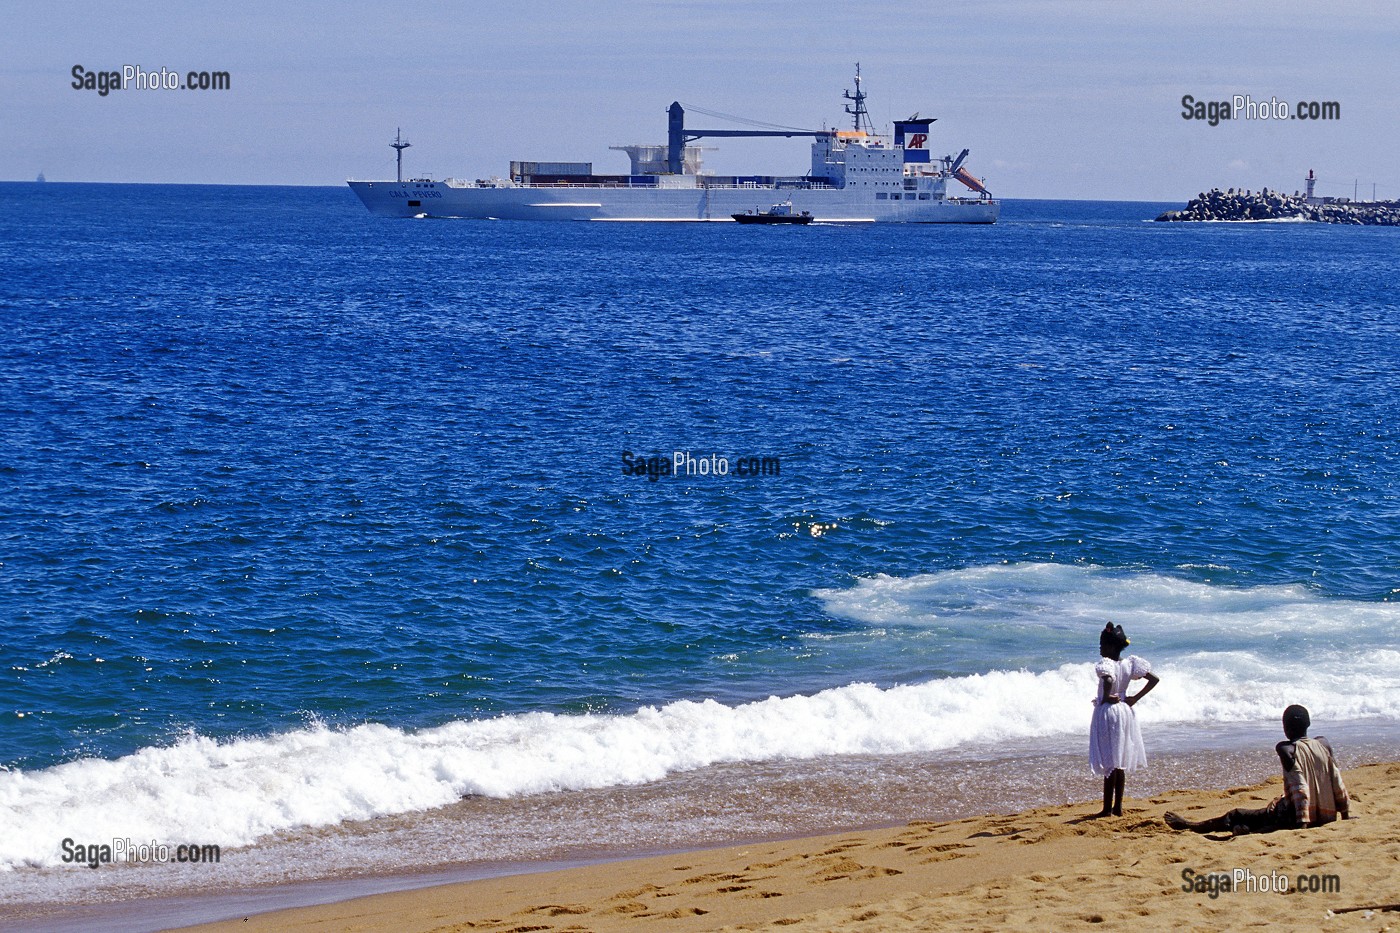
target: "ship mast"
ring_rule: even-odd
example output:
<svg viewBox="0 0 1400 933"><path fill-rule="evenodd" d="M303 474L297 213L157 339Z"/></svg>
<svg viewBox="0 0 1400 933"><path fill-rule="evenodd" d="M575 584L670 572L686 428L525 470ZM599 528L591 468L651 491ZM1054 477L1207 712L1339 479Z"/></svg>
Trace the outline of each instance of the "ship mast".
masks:
<svg viewBox="0 0 1400 933"><path fill-rule="evenodd" d="M865 104L866 96L862 89L862 81L859 61L855 66L855 89L854 93L848 90L842 92L845 98L854 102L854 106L848 104L844 108L846 113L853 116L853 127L857 132L864 131L873 135L873 131Z"/></svg>
<svg viewBox="0 0 1400 933"><path fill-rule="evenodd" d="M402 184L402 151L412 145L407 141L401 139L401 128L396 128L396 136L395 141L390 144L392 148L396 148L397 166L397 181Z"/></svg>

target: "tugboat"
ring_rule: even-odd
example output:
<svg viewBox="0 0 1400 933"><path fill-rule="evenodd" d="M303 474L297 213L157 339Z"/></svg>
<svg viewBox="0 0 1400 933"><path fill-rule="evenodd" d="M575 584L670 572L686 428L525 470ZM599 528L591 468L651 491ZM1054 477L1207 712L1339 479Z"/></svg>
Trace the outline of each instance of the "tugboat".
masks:
<svg viewBox="0 0 1400 933"><path fill-rule="evenodd" d="M743 224L809 224L815 219L809 211L794 212L791 200L772 205L767 211L749 211L731 215L734 221Z"/></svg>

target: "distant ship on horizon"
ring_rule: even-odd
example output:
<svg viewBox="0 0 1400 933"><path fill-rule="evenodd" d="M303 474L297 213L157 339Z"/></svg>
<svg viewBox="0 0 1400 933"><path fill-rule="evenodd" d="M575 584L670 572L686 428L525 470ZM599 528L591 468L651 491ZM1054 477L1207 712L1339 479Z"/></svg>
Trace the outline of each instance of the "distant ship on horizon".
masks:
<svg viewBox="0 0 1400 933"><path fill-rule="evenodd" d="M529 220L649 221L734 221L734 215L776 202L791 203L794 213L809 213L815 222L842 223L874 222L995 224L1001 204L963 165L969 150L935 159L929 147L932 118L911 117L894 123L893 139L873 133L857 63L854 90L842 92L854 124L848 129L805 130L768 124L765 130L698 130L685 126L685 111L679 101L670 104L667 144L613 146L631 157L630 174L595 174L591 162L512 162L509 177L474 180L402 178L402 151L412 145L398 134L390 145L397 151L397 180L347 182L371 213L387 216ZM800 176L719 176L701 171L702 148L689 143L704 137L812 137L810 171ZM972 197L949 196L947 185L954 180L970 189Z"/></svg>
<svg viewBox="0 0 1400 933"><path fill-rule="evenodd" d="M38 175L36 179L36 183L42 183L46 182L46 178L43 171L41 170Z"/></svg>

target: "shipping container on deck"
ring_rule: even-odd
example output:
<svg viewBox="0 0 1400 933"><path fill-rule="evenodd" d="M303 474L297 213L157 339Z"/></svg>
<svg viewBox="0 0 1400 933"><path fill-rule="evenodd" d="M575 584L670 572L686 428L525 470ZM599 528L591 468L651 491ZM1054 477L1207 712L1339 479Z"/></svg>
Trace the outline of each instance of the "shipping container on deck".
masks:
<svg viewBox="0 0 1400 933"><path fill-rule="evenodd" d="M521 161L513 160L510 165L510 173L512 177L518 179L524 176L587 176L592 175L592 162L555 162Z"/></svg>

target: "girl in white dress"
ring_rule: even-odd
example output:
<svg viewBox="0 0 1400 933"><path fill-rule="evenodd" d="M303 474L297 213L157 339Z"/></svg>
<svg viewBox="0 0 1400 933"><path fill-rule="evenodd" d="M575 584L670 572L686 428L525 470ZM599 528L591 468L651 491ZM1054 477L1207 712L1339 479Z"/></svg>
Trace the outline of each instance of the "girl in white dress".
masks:
<svg viewBox="0 0 1400 933"><path fill-rule="evenodd" d="M1146 660L1134 655L1120 659L1122 649L1130 644L1121 626L1108 623L1100 635L1100 651L1102 658L1095 667L1098 687L1090 734L1090 767L1094 773L1103 777L1103 809L1096 817L1121 816L1125 773L1146 765L1146 754L1133 706L1160 682ZM1146 679L1146 684L1137 694L1129 696L1127 690L1131 680Z"/></svg>

